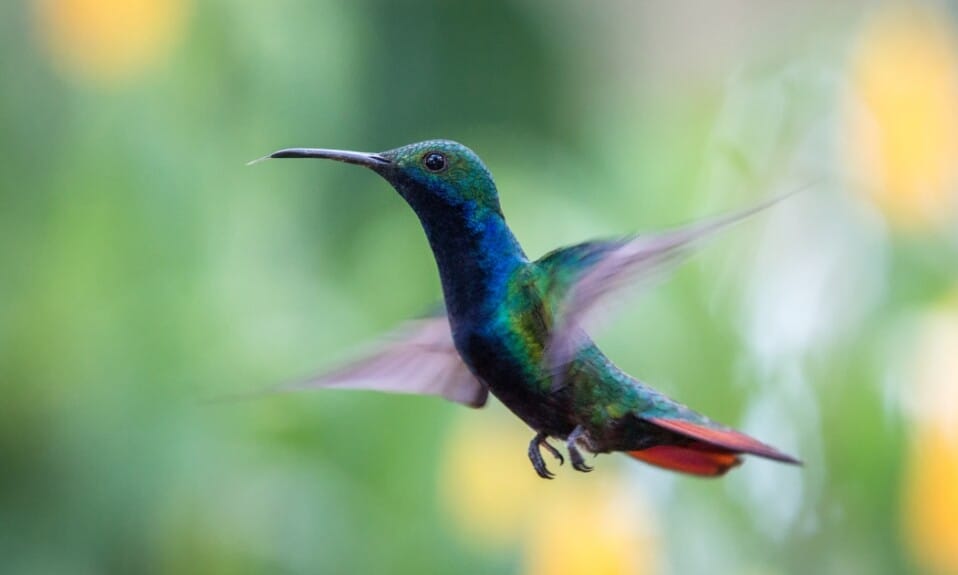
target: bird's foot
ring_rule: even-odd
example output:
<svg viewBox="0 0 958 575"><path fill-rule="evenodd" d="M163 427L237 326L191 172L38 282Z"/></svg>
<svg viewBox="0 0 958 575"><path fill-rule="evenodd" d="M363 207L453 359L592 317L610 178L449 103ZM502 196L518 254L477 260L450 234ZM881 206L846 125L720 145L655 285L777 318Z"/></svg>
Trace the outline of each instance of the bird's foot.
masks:
<svg viewBox="0 0 958 575"><path fill-rule="evenodd" d="M581 426L577 426L568 437L566 442L567 450L569 454L571 463L574 469L581 472L589 472L593 470L593 467L586 464L584 459L578 447L577 442L581 439L589 439L585 435L585 429Z"/></svg>
<svg viewBox="0 0 958 575"><path fill-rule="evenodd" d="M541 454L541 448L543 447L554 457L558 460L560 465L564 464L564 459L560 452L547 441L548 435L544 432L538 432L529 444L528 455L530 460L535 470L539 476L545 479L550 479L554 478L554 474L547 468Z"/></svg>

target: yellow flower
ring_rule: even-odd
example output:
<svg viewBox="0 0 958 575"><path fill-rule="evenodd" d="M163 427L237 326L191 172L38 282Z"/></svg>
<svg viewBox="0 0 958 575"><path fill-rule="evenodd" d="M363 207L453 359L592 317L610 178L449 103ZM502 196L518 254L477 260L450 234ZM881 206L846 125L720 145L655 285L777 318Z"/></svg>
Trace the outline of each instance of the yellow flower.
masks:
<svg viewBox="0 0 958 575"><path fill-rule="evenodd" d="M655 572L655 542L651 535L642 531L643 521L647 521L645 510L619 485L603 482L597 477L588 483L582 482L575 486L575 491L567 490L564 497L555 500L540 513L527 541L525 557L527 575L628 575Z"/></svg>
<svg viewBox="0 0 958 575"><path fill-rule="evenodd" d="M628 490L613 468L610 457L602 458L603 468L588 476L572 470L567 463L561 467L545 453L547 464L558 475L554 481L541 480L531 468L525 449L533 433L513 417L488 412L463 414L451 435L440 472L440 490L444 505L466 540L479 547L500 549L521 548L525 572L531 575L614 574L633 574L654 572L657 549L652 533L653 519L635 490Z"/></svg>
<svg viewBox="0 0 958 575"><path fill-rule="evenodd" d="M34 0L39 35L60 68L72 74L94 81L110 82L131 76L166 54L182 33L187 9L186 0Z"/></svg>
<svg viewBox="0 0 958 575"><path fill-rule="evenodd" d="M958 574L958 442L949 432L932 424L922 426L915 437L908 474L906 506L907 531L911 548L921 563L932 572Z"/></svg>
<svg viewBox="0 0 958 575"><path fill-rule="evenodd" d="M958 574L958 352L958 305L935 314L924 322L918 340L915 382L917 399L915 412L916 426L906 473L904 505L905 532L912 551L923 566L933 573Z"/></svg>
<svg viewBox="0 0 958 575"><path fill-rule="evenodd" d="M525 529L525 523L531 516L530 510L540 503L541 480L533 471L525 454L525 447L531 436L521 423L509 417L499 417L489 409L482 412L471 412L461 415L456 428L450 433L440 476L440 489L444 505L468 540L483 546L506 547L514 543Z"/></svg>
<svg viewBox="0 0 958 575"><path fill-rule="evenodd" d="M861 32L850 65L850 86L847 129L847 162L859 188L873 198L892 223L908 229L942 223L955 209L958 178L958 111L958 59L954 32L946 13L928 6L892 4L878 11Z"/></svg>

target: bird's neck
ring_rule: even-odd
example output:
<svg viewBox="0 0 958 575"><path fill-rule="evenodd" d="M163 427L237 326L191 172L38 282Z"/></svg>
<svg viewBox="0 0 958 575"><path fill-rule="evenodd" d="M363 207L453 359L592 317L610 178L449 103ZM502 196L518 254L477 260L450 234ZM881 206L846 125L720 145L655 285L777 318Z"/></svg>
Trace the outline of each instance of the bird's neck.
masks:
<svg viewBox="0 0 958 575"><path fill-rule="evenodd" d="M497 205L481 206L470 202L452 205L437 200L436 206L418 202L414 208L422 224L435 257L442 285L447 312L454 327L477 324L489 320L505 296L509 280L516 270L528 262L522 249L506 223Z"/></svg>

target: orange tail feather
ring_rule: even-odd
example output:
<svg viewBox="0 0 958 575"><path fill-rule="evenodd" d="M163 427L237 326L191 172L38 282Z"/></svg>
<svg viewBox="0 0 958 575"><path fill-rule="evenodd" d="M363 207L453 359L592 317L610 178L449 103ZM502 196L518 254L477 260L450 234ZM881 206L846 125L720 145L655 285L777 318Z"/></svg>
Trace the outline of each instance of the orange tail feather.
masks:
<svg viewBox="0 0 958 575"><path fill-rule="evenodd" d="M788 463L801 464L798 460L750 437L734 430L704 426L680 420L657 418L648 418L648 422L693 440L692 442L681 445L660 445L637 451L627 451L628 455L650 464L670 470L701 476L714 477L722 475L742 461L738 454L746 453Z"/></svg>
<svg viewBox="0 0 958 575"><path fill-rule="evenodd" d="M747 453L787 463L800 464L800 461L776 449L742 433L729 429L714 428L679 420L659 418L651 418L646 421L668 430L702 442L708 446L733 453Z"/></svg>
<svg viewBox="0 0 958 575"><path fill-rule="evenodd" d="M632 457L649 464L673 471L681 472L704 477L715 477L723 475L730 469L740 464L742 460L732 452L720 450L708 450L706 444L695 444L683 447L666 445L652 447L644 450L626 452Z"/></svg>

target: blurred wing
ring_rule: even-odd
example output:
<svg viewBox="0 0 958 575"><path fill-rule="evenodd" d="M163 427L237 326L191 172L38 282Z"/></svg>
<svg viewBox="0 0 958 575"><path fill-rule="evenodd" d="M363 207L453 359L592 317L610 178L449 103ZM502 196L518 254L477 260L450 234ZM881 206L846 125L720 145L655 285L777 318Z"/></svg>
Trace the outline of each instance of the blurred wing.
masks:
<svg viewBox="0 0 958 575"><path fill-rule="evenodd" d="M488 388L472 374L456 350L447 316L443 315L410 322L392 334L388 342L369 355L329 373L304 381L278 387L276 391L292 391L316 388L342 388L376 390L386 392L442 396L446 399L477 408L485 405L488 395Z"/></svg>
<svg viewBox="0 0 958 575"><path fill-rule="evenodd" d="M650 278L669 269L690 253L695 244L775 204L792 193L772 198L747 209L697 222L662 232L637 235L630 238L585 243L561 249L546 255L537 263L545 269L547 301L555 301L555 324L546 354L547 367L555 374L561 374L561 368L569 362L587 339L583 327L608 295L624 287ZM561 385L560 378L554 377L554 387Z"/></svg>

